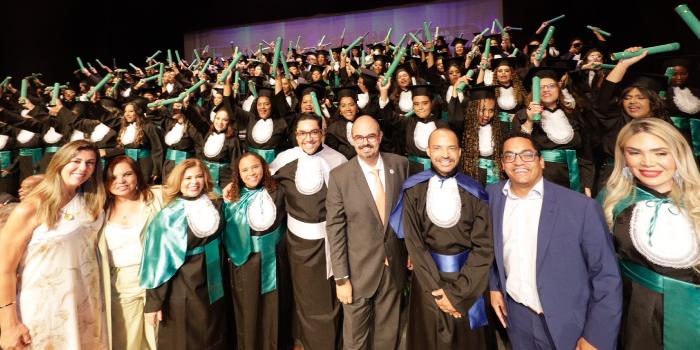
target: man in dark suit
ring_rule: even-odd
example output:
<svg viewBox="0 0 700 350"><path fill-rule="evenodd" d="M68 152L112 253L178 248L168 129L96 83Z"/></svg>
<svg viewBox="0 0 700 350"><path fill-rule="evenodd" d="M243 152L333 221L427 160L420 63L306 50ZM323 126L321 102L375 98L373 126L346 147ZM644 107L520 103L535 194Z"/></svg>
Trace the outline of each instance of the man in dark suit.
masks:
<svg viewBox="0 0 700 350"><path fill-rule="evenodd" d="M622 290L620 274L611 239L602 211L595 201L581 194L544 180L542 176L544 161L528 135L513 135L503 144L502 167L510 179L487 187L493 226L495 259L489 283L491 303L499 319L507 331L514 349L615 349L620 325L622 306Z"/></svg>
<svg viewBox="0 0 700 350"><path fill-rule="evenodd" d="M331 258L336 284L337 296L343 307L343 340L345 349L394 349L398 346L400 293L406 281L406 252L402 241L398 239L388 224L389 213L399 195L401 186L408 174L408 162L406 158L392 154L379 152L382 135L378 124L370 115L357 118L352 128L352 137L357 156L331 172L326 202L326 229L331 252Z"/></svg>

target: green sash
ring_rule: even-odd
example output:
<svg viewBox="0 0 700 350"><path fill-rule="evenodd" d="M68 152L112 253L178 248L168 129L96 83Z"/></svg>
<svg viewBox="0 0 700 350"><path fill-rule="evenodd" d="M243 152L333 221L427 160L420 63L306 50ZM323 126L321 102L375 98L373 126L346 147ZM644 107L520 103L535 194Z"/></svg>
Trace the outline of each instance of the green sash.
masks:
<svg viewBox="0 0 700 350"><path fill-rule="evenodd" d="M216 188L220 190L220 170L228 165L228 164L219 163L213 162L211 162L204 160L205 165L206 165L210 172L211 176Z"/></svg>
<svg viewBox="0 0 700 350"><path fill-rule="evenodd" d="M419 163L423 165L423 170L429 170L431 167L431 160L428 158L421 157L413 155L409 155L407 159L416 163Z"/></svg>
<svg viewBox="0 0 700 350"><path fill-rule="evenodd" d="M25 156L32 157L32 165L36 165L41 159L43 155L43 149L41 148L21 148L19 151L19 156Z"/></svg>
<svg viewBox="0 0 700 350"><path fill-rule="evenodd" d="M12 162L12 151L0 151L0 170L5 170L9 168ZM3 174L4 175L0 175L0 177L4 177L7 176ZM7 175L8 177L10 174Z"/></svg>
<svg viewBox="0 0 700 350"><path fill-rule="evenodd" d="M490 184L496 183L500 181L499 170L494 161L490 159L484 158L479 158L479 163L478 167L486 170L487 178L485 183Z"/></svg>
<svg viewBox="0 0 700 350"><path fill-rule="evenodd" d="M511 122L511 118L509 113L505 112L499 112L498 115L500 121L503 122L508 123L510 126Z"/></svg>
<svg viewBox="0 0 700 350"><path fill-rule="evenodd" d="M242 188L240 199L234 203L225 203L224 208L224 215L226 219L226 227L223 237L223 243L227 253L234 265L241 266L247 262L250 254L254 252L261 254L261 295L275 290L277 286L276 253L276 246L286 229L283 225L278 225L273 231L261 236L251 236L247 218L248 208L256 193L260 193L263 189L250 190L246 188Z"/></svg>
<svg viewBox="0 0 700 350"><path fill-rule="evenodd" d="M576 191L581 192L578 163L575 150L569 150L556 149L554 150L542 150L540 153L543 159L548 162L561 163L567 165L570 184L570 188Z"/></svg>
<svg viewBox="0 0 700 350"><path fill-rule="evenodd" d="M276 150L274 149L261 149L248 146L248 151L255 153L259 155L264 159L267 164L270 164L275 158L277 154Z"/></svg>
<svg viewBox="0 0 700 350"><path fill-rule="evenodd" d="M47 146L49 147L45 147L45 153L55 153L61 148L58 146Z"/></svg>
<svg viewBox="0 0 700 350"><path fill-rule="evenodd" d="M674 125L679 129L690 129L691 140L691 144L693 151L695 157L700 157L700 120L698 119L681 116L671 116Z"/></svg>
<svg viewBox="0 0 700 350"><path fill-rule="evenodd" d="M175 150L168 148L166 152L166 159L169 160L174 161L176 165L180 163L182 161L186 159L191 157L191 153L183 151Z"/></svg>
<svg viewBox="0 0 700 350"><path fill-rule="evenodd" d="M220 243L218 238L208 243L203 247L196 247L187 251L187 232L188 224L184 206L185 199L178 198L160 211L148 227L139 275L141 288L148 289L154 289L171 279L184 263L187 256L205 253L207 283L210 302L212 304L222 297L224 293L221 272L219 248Z"/></svg>
<svg viewBox="0 0 700 350"><path fill-rule="evenodd" d="M642 266L623 259L620 264L622 274L639 284L657 293L663 294L663 340L664 350L700 349L700 286L671 278L658 274Z"/></svg>
<svg viewBox="0 0 700 350"><path fill-rule="evenodd" d="M151 151L147 149L131 148L125 148L124 150L126 155L133 159L134 161L138 161L138 159L140 159L148 157L151 155Z"/></svg>

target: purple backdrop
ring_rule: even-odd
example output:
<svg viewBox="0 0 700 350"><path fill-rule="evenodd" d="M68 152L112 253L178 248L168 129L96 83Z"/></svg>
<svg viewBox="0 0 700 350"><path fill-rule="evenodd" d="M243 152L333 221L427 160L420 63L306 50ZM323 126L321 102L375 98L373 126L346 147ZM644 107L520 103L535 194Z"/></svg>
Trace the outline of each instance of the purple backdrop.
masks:
<svg viewBox="0 0 700 350"><path fill-rule="evenodd" d="M218 55L227 55L231 53L230 41L242 51L245 47L255 52L261 39L271 43L278 36L282 36L285 50L291 41L296 42L297 35L302 35L299 44L301 48L316 46L323 35L326 35L324 43L332 42L331 47L338 46L343 28L346 29L344 44L348 44L357 37L369 32L364 44L383 40L389 27L393 28L391 38L394 43L398 42L403 34L409 31L417 31L422 25L423 20L432 21L431 36L435 35L435 27L439 26L439 35L444 35L449 43L453 38L463 32L465 38L470 39L473 32L479 32L487 27L491 27L494 18L502 19L502 4L500 0L470 0L437 2L424 5L414 5L342 14L319 15L314 17L293 19L279 22L270 22L244 26L219 28L187 33L183 39L187 58L192 58L194 48L203 48L206 44ZM423 40L422 31L418 38Z"/></svg>

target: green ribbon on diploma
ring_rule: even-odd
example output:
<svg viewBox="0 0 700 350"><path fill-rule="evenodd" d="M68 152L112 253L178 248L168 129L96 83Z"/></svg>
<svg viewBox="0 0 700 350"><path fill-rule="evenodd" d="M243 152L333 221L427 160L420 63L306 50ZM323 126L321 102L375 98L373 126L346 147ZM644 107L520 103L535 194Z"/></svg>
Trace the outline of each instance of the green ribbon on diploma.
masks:
<svg viewBox="0 0 700 350"><path fill-rule="evenodd" d="M416 163L419 163L423 165L423 170L429 170L431 167L431 160L428 158L421 157L413 155L408 155L408 160L412 161Z"/></svg>
<svg viewBox="0 0 700 350"><path fill-rule="evenodd" d="M233 264L240 267L247 262L251 253L261 253L261 295L275 290L277 286L276 271L276 246L286 229L284 225L278 225L273 231L261 236L251 236L247 218L248 209L255 195L263 191L262 189L251 190L243 187L240 198L236 203L225 203L224 208L224 215L226 219L226 227L223 236L223 245Z"/></svg>
<svg viewBox="0 0 700 350"><path fill-rule="evenodd" d="M570 189L580 192L581 191L578 161L576 155L577 155L575 150L568 150L557 149L553 150L542 150L540 153L544 160L548 162L559 163L567 165L570 184Z"/></svg>
<svg viewBox="0 0 700 350"><path fill-rule="evenodd" d="M257 154L263 158L267 164L270 164L275 158L278 152L274 149L261 149L248 146L248 151L252 152Z"/></svg>
<svg viewBox="0 0 700 350"><path fill-rule="evenodd" d="M663 344L665 350L700 349L700 311L700 286L664 276L635 263L622 259L620 265L622 274L638 284L657 293L663 294Z"/></svg>
<svg viewBox="0 0 700 350"><path fill-rule="evenodd" d="M483 158L479 158L479 162L478 167L485 170L487 175L486 182L487 184L491 184L496 183L500 181L499 170L495 163L492 159Z"/></svg>
<svg viewBox="0 0 700 350"><path fill-rule="evenodd" d="M185 212L185 199L178 198L159 212L149 226L144 244L144 253L142 257L141 268L139 275L141 288L148 289L153 289L170 280L184 263L187 256L205 254L208 293L211 305L222 297L224 293L221 271L221 263L219 251L220 242L218 237L203 246L187 250L187 232L188 224Z"/></svg>

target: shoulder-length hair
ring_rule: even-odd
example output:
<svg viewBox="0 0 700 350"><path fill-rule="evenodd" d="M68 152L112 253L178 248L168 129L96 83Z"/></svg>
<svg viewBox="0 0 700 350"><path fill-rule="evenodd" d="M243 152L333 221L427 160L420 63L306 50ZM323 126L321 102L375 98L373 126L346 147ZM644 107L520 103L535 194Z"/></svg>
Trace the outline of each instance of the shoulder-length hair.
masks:
<svg viewBox="0 0 700 350"><path fill-rule="evenodd" d="M234 121L232 115L228 109L224 108L220 108L215 114L215 116L221 113L225 113L229 121L225 133L225 139L229 139L237 135L236 128L233 127ZM207 136L217 131L216 130L213 121L211 121ZM206 137L205 140L206 142Z"/></svg>
<svg viewBox="0 0 700 350"><path fill-rule="evenodd" d="M672 125L657 118L642 118L633 120L623 127L618 135L615 147L615 155L614 168L606 186L606 196L603 205L604 212L609 228L613 227L613 212L616 205L634 190L635 184L632 179L623 176L623 170L626 166L624 155L624 149L626 144L631 137L640 133L647 133L658 137L668 145L669 152L675 161L677 172L682 181L678 182L674 181L670 195L675 205L684 210L692 221L696 234L700 239L700 174L691 148L680 132Z"/></svg>
<svg viewBox="0 0 700 350"><path fill-rule="evenodd" d="M655 92L646 87L633 85L625 88L620 92L618 104L621 112L626 115L623 105L624 97L634 89L637 89L643 96L649 100L649 105L650 109L649 116L652 116L661 119L665 121L670 122L670 118L668 116L664 102L659 95Z"/></svg>
<svg viewBox="0 0 700 350"><path fill-rule="evenodd" d="M140 199L147 203L152 202L154 196L145 180L141 170L137 163L131 158L124 155L120 155L111 159L105 171L104 178L104 184L107 194L107 198L105 206L105 210L111 208L115 200L115 196L110 191L111 186L116 179L114 172L116 165L120 163L127 163L133 172L137 180L136 185L136 191Z"/></svg>
<svg viewBox="0 0 700 350"><path fill-rule="evenodd" d="M201 160L194 158L189 158L176 165L170 173L166 181L163 192L164 205L168 204L176 198L180 193L181 184L183 180L186 170L190 168L197 167L201 170L204 176L204 188L202 189L202 193L206 193L210 199L217 199L219 196L213 191L215 186L207 167Z"/></svg>
<svg viewBox="0 0 700 350"><path fill-rule="evenodd" d="M231 190L232 202L235 202L239 200L241 191L245 185L240 175L239 166L241 160L246 157L253 157L259 160L263 168L263 176L261 182L261 184L270 194L277 190L277 182L273 177L269 169L269 166L261 156L252 152L246 152L237 158L232 166L232 173L235 174L235 179L232 183Z"/></svg>
<svg viewBox="0 0 700 350"><path fill-rule="evenodd" d="M85 140L75 140L61 147L53 156L47 168L44 178L28 196L38 198L41 204L37 207L36 216L39 222L44 224L50 229L55 227L59 220L59 214L63 200L64 186L60 171L81 151L92 151L95 155L95 168L89 179L84 182L77 191L83 195L85 203L85 209L93 220L97 219L103 209L106 193L102 180L102 173L99 150L92 142Z"/></svg>

